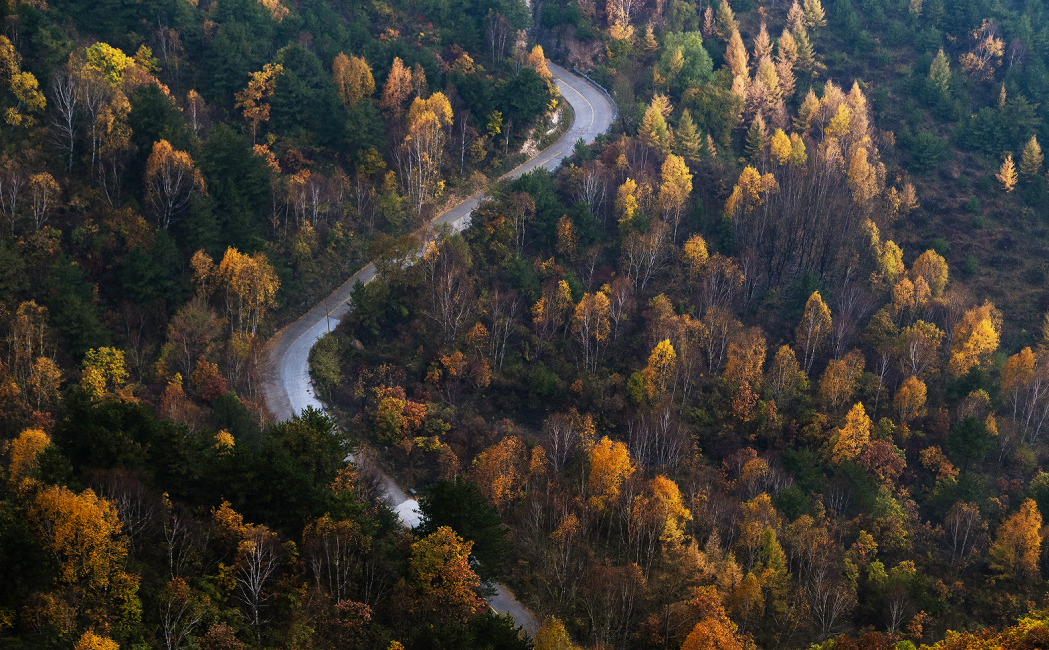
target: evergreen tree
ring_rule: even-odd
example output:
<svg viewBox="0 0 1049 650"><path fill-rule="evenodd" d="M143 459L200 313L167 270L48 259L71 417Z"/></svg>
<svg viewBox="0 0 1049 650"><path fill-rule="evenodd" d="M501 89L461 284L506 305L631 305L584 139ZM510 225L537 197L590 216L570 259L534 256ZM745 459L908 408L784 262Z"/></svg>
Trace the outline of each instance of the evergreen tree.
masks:
<svg viewBox="0 0 1049 650"><path fill-rule="evenodd" d="M1026 177L1032 177L1040 174L1041 169L1044 158L1041 148L1037 140L1036 136L1032 135L1030 139L1025 146L1021 158L1020 173Z"/></svg>
<svg viewBox="0 0 1049 650"><path fill-rule="evenodd" d="M690 159L695 159L699 154L702 139L694 124L690 111L686 108L682 113L675 136L675 149L679 155L682 155Z"/></svg>
<svg viewBox="0 0 1049 650"><path fill-rule="evenodd" d="M746 158L751 161L755 161L763 154L768 137L767 130L761 113L759 112L750 126L747 133L745 152Z"/></svg>
<svg viewBox="0 0 1049 650"><path fill-rule="evenodd" d="M949 97L950 87L950 72L949 61L941 48L932 63L930 68L929 79L932 84L939 92L943 98Z"/></svg>

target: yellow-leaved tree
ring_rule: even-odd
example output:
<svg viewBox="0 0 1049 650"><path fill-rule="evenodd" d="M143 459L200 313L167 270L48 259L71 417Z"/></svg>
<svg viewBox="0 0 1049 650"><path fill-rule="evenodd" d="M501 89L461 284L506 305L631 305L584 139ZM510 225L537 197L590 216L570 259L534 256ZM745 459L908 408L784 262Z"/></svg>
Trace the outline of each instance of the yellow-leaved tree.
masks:
<svg viewBox="0 0 1049 650"><path fill-rule="evenodd" d="M110 347L103 347L89 350L84 357L82 378L79 385L93 398L100 399L108 393L119 393L128 379L128 373L126 367L124 352Z"/></svg>
<svg viewBox="0 0 1049 650"><path fill-rule="evenodd" d="M612 441L605 435L594 446L590 451L590 472L587 484L590 504L602 511L608 510L618 499L624 482L633 474L636 469L625 443Z"/></svg>
<svg viewBox="0 0 1049 650"><path fill-rule="evenodd" d="M88 630L82 634L75 646L75 650L119 650L119 644L113 640L107 637L98 635L93 630Z"/></svg>
<svg viewBox="0 0 1049 650"><path fill-rule="evenodd" d="M1021 156L1020 173L1024 176L1029 178L1040 174L1044 158L1041 148L1036 136L1032 135L1030 139L1025 146Z"/></svg>
<svg viewBox="0 0 1049 650"><path fill-rule="evenodd" d="M361 99L371 96L375 89L375 84L371 69L365 58L352 55L348 56L341 52L333 60L333 77L339 97L346 108L351 108Z"/></svg>
<svg viewBox="0 0 1049 650"><path fill-rule="evenodd" d="M1002 323L1002 314L988 301L982 305L966 311L962 319L955 327L953 332L948 369L951 375L956 377L964 375L973 367L977 367L987 363L991 354L998 348Z"/></svg>
<svg viewBox="0 0 1049 650"><path fill-rule="evenodd" d="M413 544L409 567L412 587L417 597L421 615L432 620L460 626L484 609L484 602L477 594L480 584L480 579L471 567L469 557L474 542L464 540L447 526L441 526L437 531Z"/></svg>
<svg viewBox="0 0 1049 650"><path fill-rule="evenodd" d="M562 621L555 617L548 617L536 633L534 639L534 646L535 650L577 650L577 646L573 644Z"/></svg>
<svg viewBox="0 0 1049 650"><path fill-rule="evenodd" d="M628 177L617 189L614 209L619 224L621 228L629 226L638 209L638 204L636 196L637 188L637 183Z"/></svg>
<svg viewBox="0 0 1049 650"><path fill-rule="evenodd" d="M407 68L399 57L395 57L385 83L380 101L380 107L395 119L399 119L403 113L404 103L413 91L412 76L411 70Z"/></svg>
<svg viewBox="0 0 1049 650"><path fill-rule="evenodd" d="M926 412L927 387L923 381L912 375L903 381L894 398L893 405L898 415L900 423L903 427L911 420L925 416Z"/></svg>
<svg viewBox="0 0 1049 650"><path fill-rule="evenodd" d="M269 120L270 108L269 100L275 92L276 86L276 80L283 72L283 66L279 64L265 64L261 71L249 73L250 78L248 86L242 91L235 94L236 108L240 109L249 127L252 137L253 144L256 142L258 131L261 124Z"/></svg>
<svg viewBox="0 0 1049 650"><path fill-rule="evenodd" d="M692 175L683 157L672 154L668 154L662 166L662 181L659 191L659 201L663 211L664 221L673 225L673 239L675 240L684 209L688 202L692 189Z"/></svg>
<svg viewBox="0 0 1049 650"><path fill-rule="evenodd" d="M439 91L426 99L416 97L413 101L407 117L407 134L399 152L406 162L404 167L404 181L408 196L418 213L421 213L424 202L443 193L444 182L440 178L446 132L452 123L453 113L447 97Z"/></svg>
<svg viewBox="0 0 1049 650"><path fill-rule="evenodd" d="M677 361L677 354L669 339L665 339L657 344L650 355L646 367L641 371L645 384L646 395L651 400L660 400L671 388Z"/></svg>
<svg viewBox="0 0 1049 650"><path fill-rule="evenodd" d="M190 264L194 270L194 280L201 295L206 298L216 294L222 299L231 333L243 337L254 336L261 321L267 311L275 305L275 296L281 283L267 256L261 250L250 256L239 252L236 248L229 247L220 263L216 266L212 258L201 250L194 254Z"/></svg>
<svg viewBox="0 0 1049 650"><path fill-rule="evenodd" d="M847 460L854 460L862 453L870 441L871 420L866 414L862 402L857 402L848 413L845 424L837 431L837 439L833 448L832 458L835 463L841 463Z"/></svg>
<svg viewBox="0 0 1049 650"><path fill-rule="evenodd" d="M10 443L9 455L8 480L12 486L16 486L24 480L31 477L39 467L38 460L39 456L50 443L50 439L46 433L37 429L28 429L20 433L17 438Z"/></svg>
<svg viewBox="0 0 1049 650"><path fill-rule="evenodd" d="M1041 534L1042 518L1034 500L1026 498L1018 511L1007 518L999 528L989 554L991 568L1002 576L1009 578L1036 578L1040 575L1039 564L1042 539Z"/></svg>
<svg viewBox="0 0 1049 650"><path fill-rule="evenodd" d="M1017 174L1011 153L1007 153L996 176L1005 192L1011 192L1015 187L1017 183Z"/></svg>
<svg viewBox="0 0 1049 650"><path fill-rule="evenodd" d="M115 506L108 501L100 498L90 489L78 494L62 486L50 486L38 491L29 506L26 519L31 530L54 560L58 569L56 580L70 591L59 596L72 611L86 614L92 622L112 621L126 615L130 608L141 607L137 602L137 578L125 571L128 546Z"/></svg>
<svg viewBox="0 0 1049 650"><path fill-rule="evenodd" d="M832 323L830 309L823 300L819 292L815 290L807 301L801 321L795 331L796 341L802 352L802 363L806 373L810 372L815 357L826 344L829 339Z"/></svg>

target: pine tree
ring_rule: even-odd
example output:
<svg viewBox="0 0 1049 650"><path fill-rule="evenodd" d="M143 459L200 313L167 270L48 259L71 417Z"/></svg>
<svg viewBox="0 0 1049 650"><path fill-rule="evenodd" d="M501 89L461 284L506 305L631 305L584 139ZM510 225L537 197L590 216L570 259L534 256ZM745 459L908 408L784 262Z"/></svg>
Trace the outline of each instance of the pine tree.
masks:
<svg viewBox="0 0 1049 650"><path fill-rule="evenodd" d="M763 153L768 137L767 130L762 116L760 110L748 130L745 151L745 155L748 160L755 161Z"/></svg>
<svg viewBox="0 0 1049 650"><path fill-rule="evenodd" d="M951 75L949 61L941 47L931 65L930 68L929 78L933 85L941 94L945 98L949 97L950 87L950 79Z"/></svg>
<svg viewBox="0 0 1049 650"><path fill-rule="evenodd" d="M806 32L803 28L793 31L793 35L798 54L795 63L796 67L814 75L817 67L814 53Z"/></svg>
<svg viewBox="0 0 1049 650"><path fill-rule="evenodd" d="M1025 146L1021 158L1020 173L1026 177L1032 177L1040 174L1042 165L1044 158L1042 151L1035 135L1032 135L1030 139Z"/></svg>
<svg viewBox="0 0 1049 650"><path fill-rule="evenodd" d="M805 23L808 28L816 30L822 27L826 26L825 12L821 4L820 0L804 0L804 7Z"/></svg>
<svg viewBox="0 0 1049 650"><path fill-rule="evenodd" d="M694 159L698 157L701 145L701 136L696 129L689 110L684 108L678 124L678 128L675 135L675 147L679 154L684 156L690 159Z"/></svg>
<svg viewBox="0 0 1049 650"><path fill-rule="evenodd" d="M716 29L717 33L722 39L727 41L733 33L738 31L739 25L729 4L728 0L721 0L716 13Z"/></svg>
<svg viewBox="0 0 1049 650"><path fill-rule="evenodd" d="M661 110L661 104L654 98L644 115L639 134L643 142L663 153L669 152L670 136L664 116Z"/></svg>
<svg viewBox="0 0 1049 650"><path fill-rule="evenodd" d="M1017 173L1013 162L1011 153L1007 153L998 173L996 177L1001 184L1003 190L1007 193L1011 192L1015 188L1017 181Z"/></svg>

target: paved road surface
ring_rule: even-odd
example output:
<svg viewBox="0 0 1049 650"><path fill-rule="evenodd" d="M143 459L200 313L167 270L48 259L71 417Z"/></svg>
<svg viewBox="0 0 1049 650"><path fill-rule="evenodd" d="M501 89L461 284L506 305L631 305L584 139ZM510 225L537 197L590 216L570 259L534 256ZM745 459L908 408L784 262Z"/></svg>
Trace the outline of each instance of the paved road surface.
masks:
<svg viewBox="0 0 1049 650"><path fill-rule="evenodd" d="M309 377L308 358L310 350L317 340L336 325L349 308L348 299L356 281L367 283L375 277L374 265L368 264L308 313L276 334L266 345L271 379L262 387L269 408L277 419L286 420L310 406L322 410L323 406L315 394ZM549 68L554 75L561 94L574 108L575 122L559 140L536 156L507 174L504 178L515 178L540 167L552 170L559 166L563 158L571 154L575 143L581 138L589 143L610 127L615 115L615 107L604 93L581 77L550 62ZM497 612L513 614L515 621L533 635L538 628L538 622L528 610L519 604L503 585L496 585L496 595L488 601ZM420 523L416 500L408 498L390 478L384 476L386 501L406 526L413 527ZM469 216L482 199L482 193L470 197L435 220L435 224L450 224L456 231L461 230L469 224Z"/></svg>

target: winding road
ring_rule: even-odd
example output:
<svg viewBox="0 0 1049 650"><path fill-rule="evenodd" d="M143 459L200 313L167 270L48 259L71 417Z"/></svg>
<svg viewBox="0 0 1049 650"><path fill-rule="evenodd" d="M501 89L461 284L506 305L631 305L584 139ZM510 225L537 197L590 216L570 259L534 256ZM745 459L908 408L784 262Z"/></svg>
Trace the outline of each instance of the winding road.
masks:
<svg viewBox="0 0 1049 650"><path fill-rule="evenodd" d="M268 379L262 388L269 409L277 420L286 420L310 406L319 409L325 408L314 392L309 375L308 357L311 349L318 339L336 326L343 315L348 311L350 294L357 280L366 284L375 277L375 265L368 264L298 320L282 329L267 343L266 352L270 371ZM564 158L572 153L575 144L580 138L589 143L611 126L616 114L614 105L604 92L583 78L553 63L548 64L563 98L574 108L575 120L567 132L552 145L502 177L515 178L541 167L551 170L556 169ZM502 585L496 585L496 594L488 600L492 608L500 613L513 615L515 621L533 636L539 626L534 616ZM386 503L395 511L406 526L413 527L419 524L418 502L409 498L388 476L383 476ZM469 225L469 216L483 198L483 193L477 193L435 219L433 224L450 224L457 232Z"/></svg>

